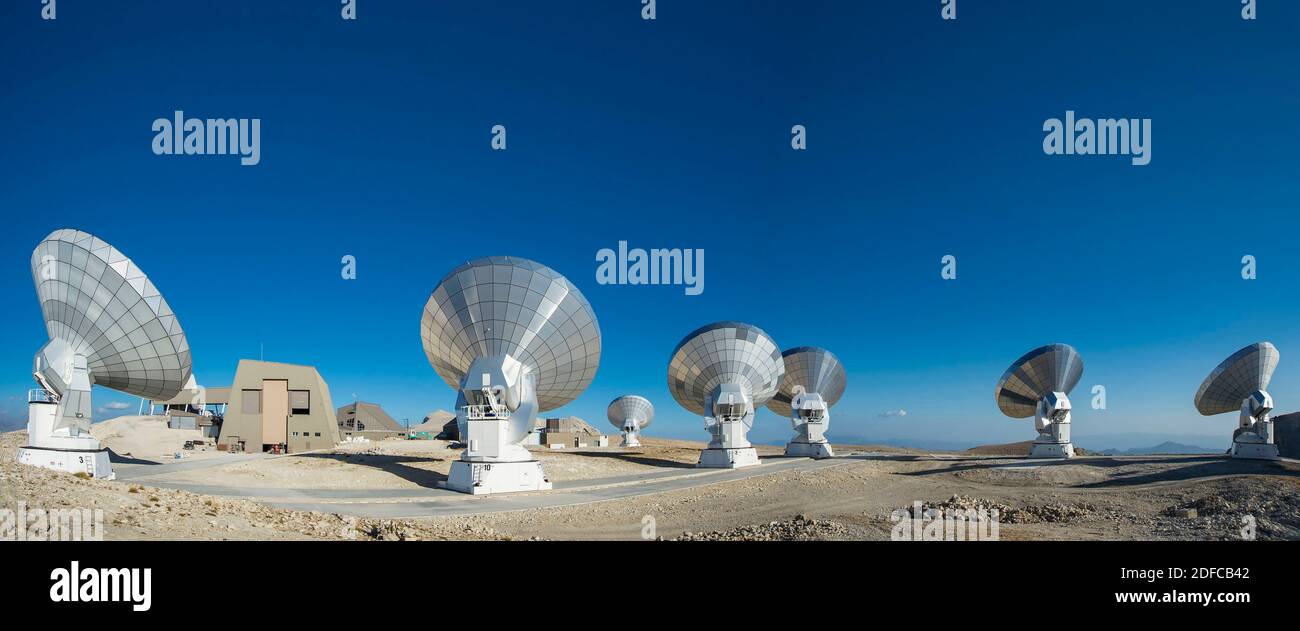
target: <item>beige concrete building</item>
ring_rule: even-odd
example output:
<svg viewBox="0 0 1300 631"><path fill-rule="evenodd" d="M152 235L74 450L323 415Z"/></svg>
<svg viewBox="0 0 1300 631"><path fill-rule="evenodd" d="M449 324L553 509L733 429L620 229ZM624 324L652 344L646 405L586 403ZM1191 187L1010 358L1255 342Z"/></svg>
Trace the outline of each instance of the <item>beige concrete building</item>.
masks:
<svg viewBox="0 0 1300 631"><path fill-rule="evenodd" d="M407 434L406 429L377 404L364 402L357 402L340 407L336 412L340 434L344 438L363 438L373 441L383 440L387 438L406 438Z"/></svg>
<svg viewBox="0 0 1300 631"><path fill-rule="evenodd" d="M291 453L332 447L340 441L339 430L328 387L314 367L253 360L240 360L229 395L229 403L221 428L218 447L222 449L239 448L249 452L267 451L276 445L282 445Z"/></svg>
<svg viewBox="0 0 1300 631"><path fill-rule="evenodd" d="M554 449L563 448L601 447L608 446L608 438L582 419L575 417L545 419L545 428L541 431L540 444Z"/></svg>

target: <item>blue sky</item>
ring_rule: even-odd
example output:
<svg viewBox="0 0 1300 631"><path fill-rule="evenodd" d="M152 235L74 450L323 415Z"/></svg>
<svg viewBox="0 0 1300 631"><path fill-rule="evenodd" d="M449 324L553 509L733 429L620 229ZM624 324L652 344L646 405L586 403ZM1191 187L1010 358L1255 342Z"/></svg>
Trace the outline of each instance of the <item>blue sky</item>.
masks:
<svg viewBox="0 0 1300 631"><path fill-rule="evenodd" d="M503 253L536 259L567 275L589 298L601 323L605 349L600 372L586 396L560 411L600 422L614 395L644 393L658 406L655 434L704 439L701 423L675 404L664 385L668 354L684 334L707 322L733 318L762 326L783 347L818 344L838 354L849 369L849 390L833 412L831 435L989 443L1033 438L1030 422L1001 417L993 401L993 383L1012 360L1037 345L1062 341L1078 347L1087 365L1075 402L1075 436L1150 433L1229 436L1236 419L1199 417L1191 397L1214 363L1249 342L1270 339L1283 354L1271 391L1281 412L1300 409L1300 341L1293 314L1300 305L1300 264L1290 252L1297 226L1300 5L1263 1L1258 21L1242 21L1235 1L959 1L958 21L943 22L936 2L660 1L657 21L642 21L636 0L528 2L359 2L359 20L345 23L330 0L208 3L59 1L57 21L40 21L37 0L0 6L0 129L4 130L0 291L8 306L0 336L2 417L21 420L32 355L45 340L27 261L34 246L54 228L77 227L113 242L152 276L186 327L201 383L227 385L241 357L316 364L340 405L354 394L413 420L455 400L422 355L417 324L425 298L445 273L468 258ZM1142 168L1119 156L1048 156L1042 152L1043 122L1070 109L1085 117L1152 118L1153 160ZM622 240L639 247L705 248L706 291L689 297L678 287L596 285L595 253ZM261 118L261 164L244 168L234 156L154 156L152 121L180 109L197 118ZM753 438L784 438L789 424L763 410ZM1107 386L1108 410L1088 409L1088 388ZM358 259L358 280L341 280L339 259L349 253ZM507 125L508 151L490 150L490 128ZM940 258L957 256L958 280L940 280ZM1241 280L1240 258L1257 256L1258 280ZM808 129L808 151L790 149L790 128ZM100 388L96 406L132 400Z"/></svg>

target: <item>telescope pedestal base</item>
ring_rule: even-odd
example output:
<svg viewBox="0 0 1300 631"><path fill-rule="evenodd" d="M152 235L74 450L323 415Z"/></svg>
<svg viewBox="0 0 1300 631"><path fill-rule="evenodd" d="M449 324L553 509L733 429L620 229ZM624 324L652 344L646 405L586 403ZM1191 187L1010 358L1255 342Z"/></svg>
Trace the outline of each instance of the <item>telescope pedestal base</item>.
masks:
<svg viewBox="0 0 1300 631"><path fill-rule="evenodd" d="M804 442L792 441L786 444L785 453L786 456L797 457L808 457L816 459L821 459L832 458L834 455L831 446L828 442Z"/></svg>
<svg viewBox="0 0 1300 631"><path fill-rule="evenodd" d="M638 437L635 435L624 434L621 446L624 447L640 447L641 445Z"/></svg>
<svg viewBox="0 0 1300 631"><path fill-rule="evenodd" d="M728 468L733 469L760 464L756 450L752 447L746 448L708 448L703 450L696 468Z"/></svg>
<svg viewBox="0 0 1300 631"><path fill-rule="evenodd" d="M476 495L517 492L552 490L552 484L545 475L541 463L535 460L519 462L472 462L457 460L452 465L448 479L440 483L440 487L455 491Z"/></svg>
<svg viewBox="0 0 1300 631"><path fill-rule="evenodd" d="M1281 458L1276 444L1266 443L1244 443L1234 442L1232 448L1231 454L1232 458L1243 459L1278 460Z"/></svg>
<svg viewBox="0 0 1300 631"><path fill-rule="evenodd" d="M29 446L19 449L18 462L25 465L34 466L70 473L83 473L92 477L110 480L116 479L112 469L107 449L81 450L63 450ZM58 439L46 439L52 441Z"/></svg>
<svg viewBox="0 0 1300 631"><path fill-rule="evenodd" d="M1029 458L1056 459L1066 459L1073 458L1075 454L1072 443L1042 443L1036 442L1031 445L1031 450L1028 456Z"/></svg>
<svg viewBox="0 0 1300 631"><path fill-rule="evenodd" d="M97 478L111 480L115 478L107 450L89 433L90 419L81 419L76 426L57 430L59 405L48 401L31 401L28 406L29 416L27 427L27 439L29 443L19 450L18 463L76 474L81 473Z"/></svg>

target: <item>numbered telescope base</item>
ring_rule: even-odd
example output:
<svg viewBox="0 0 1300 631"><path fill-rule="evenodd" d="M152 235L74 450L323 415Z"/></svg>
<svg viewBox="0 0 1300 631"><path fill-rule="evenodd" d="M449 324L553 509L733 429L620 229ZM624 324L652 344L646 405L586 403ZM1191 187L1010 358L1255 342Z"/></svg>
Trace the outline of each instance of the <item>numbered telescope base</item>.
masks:
<svg viewBox="0 0 1300 631"><path fill-rule="evenodd" d="M752 447L746 448L710 448L702 450L700 458L697 468L729 468L733 469L760 464L756 450Z"/></svg>
<svg viewBox="0 0 1300 631"><path fill-rule="evenodd" d="M19 450L18 461L22 464L71 473L83 473L92 477L111 480L116 477L112 469L107 449L87 450L65 450L26 446Z"/></svg>
<svg viewBox="0 0 1300 631"><path fill-rule="evenodd" d="M833 451L829 442L800 442L792 441L786 444L785 453L786 456L795 457L808 457L816 459L824 459L834 457Z"/></svg>
<svg viewBox="0 0 1300 631"><path fill-rule="evenodd" d="M471 462L460 460L453 462L448 479L439 485L443 488L469 494L477 495L518 492L551 490L553 486L544 473L541 463L537 461L513 462Z"/></svg>
<svg viewBox="0 0 1300 631"><path fill-rule="evenodd" d="M1075 455L1072 443L1044 443L1036 442L1032 444L1028 458L1055 459L1066 459L1073 458Z"/></svg>
<svg viewBox="0 0 1300 631"><path fill-rule="evenodd" d="M1231 458L1242 459L1279 460L1280 456L1278 448L1276 444L1266 443L1251 443L1233 442L1232 449Z"/></svg>

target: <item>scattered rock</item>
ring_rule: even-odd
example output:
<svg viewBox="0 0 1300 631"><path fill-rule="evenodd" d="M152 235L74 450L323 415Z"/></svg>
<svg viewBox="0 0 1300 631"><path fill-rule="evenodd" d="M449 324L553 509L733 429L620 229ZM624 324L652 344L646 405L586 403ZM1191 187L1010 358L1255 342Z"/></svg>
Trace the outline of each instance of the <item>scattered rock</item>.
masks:
<svg viewBox="0 0 1300 631"><path fill-rule="evenodd" d="M701 533L684 532L676 541L782 541L819 540L847 538L850 532L846 526L830 520L817 520L801 514L788 521L772 521L763 525L742 527L730 530Z"/></svg>
<svg viewBox="0 0 1300 631"><path fill-rule="evenodd" d="M1098 512L1096 507L1087 503L1030 505L1018 508L987 500L956 494L946 501L937 503L922 503L921 511L940 510L951 517L956 511L973 511L977 513L983 511L991 516L995 512L1000 523L1066 523L1093 516ZM911 516L915 509L914 505L902 508Z"/></svg>

